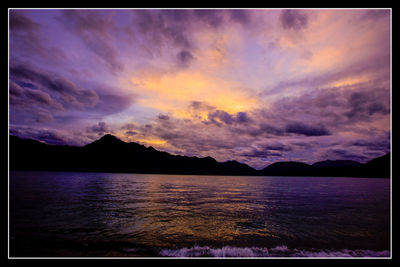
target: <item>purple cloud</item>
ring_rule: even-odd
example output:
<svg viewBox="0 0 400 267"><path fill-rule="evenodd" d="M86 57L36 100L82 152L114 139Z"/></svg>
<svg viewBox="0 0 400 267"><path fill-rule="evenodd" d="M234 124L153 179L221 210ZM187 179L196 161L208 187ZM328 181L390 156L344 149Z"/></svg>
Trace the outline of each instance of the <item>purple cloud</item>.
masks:
<svg viewBox="0 0 400 267"><path fill-rule="evenodd" d="M241 25L246 25L251 23L252 20L251 13L249 10L243 10L235 9L233 10L229 10L230 12L230 19L234 21L243 24Z"/></svg>
<svg viewBox="0 0 400 267"><path fill-rule="evenodd" d="M307 136L317 136L330 135L329 131L327 130L322 126L313 126L307 125L303 123L297 122L293 123L291 123L286 126L286 132L289 133L299 134Z"/></svg>
<svg viewBox="0 0 400 267"><path fill-rule="evenodd" d="M14 10L10 10L9 16L10 34L10 44L12 48L10 55L10 58L19 60L18 59L23 57L28 58L34 58L37 60L44 60L52 63L53 64L57 64L65 61L66 57L65 53L60 48L47 45L45 41L46 38L41 30L42 28L41 24L35 22L30 18L22 13L25 11ZM13 52L18 50L18 53Z"/></svg>
<svg viewBox="0 0 400 267"><path fill-rule="evenodd" d="M92 107L98 102L98 96L94 90L90 89L80 88L70 81L62 77L59 77L34 67L27 64L17 64L10 66L10 78L18 82L30 83L34 85L38 88L52 94L61 101L64 106L71 106L77 108Z"/></svg>
<svg viewBox="0 0 400 267"><path fill-rule="evenodd" d="M132 11L133 15L132 25L133 29L128 28L128 32L134 35L139 35L135 37L139 41L145 39L147 44L151 44L155 49L154 45L161 46L168 43L172 43L172 44L187 50L192 47L191 43L187 36L186 29L188 24L185 22L189 17L186 10L172 10L164 12L160 12L160 10L142 10L138 11Z"/></svg>
<svg viewBox="0 0 400 267"><path fill-rule="evenodd" d="M281 157L282 155L281 153L274 151L264 150L260 150L256 148L252 148L249 152L245 152L241 154L241 156L255 158L264 158L277 157Z"/></svg>
<svg viewBox="0 0 400 267"><path fill-rule="evenodd" d="M282 26L286 29L290 29L299 30L307 26L308 19L307 15L298 10L283 10L280 17L280 22L281 20Z"/></svg>
<svg viewBox="0 0 400 267"><path fill-rule="evenodd" d="M366 118L376 113L385 115L390 113L389 106L389 96L384 94L385 90L377 89L372 92L365 92L361 91L352 93L349 98L348 101L350 109L345 115L351 119L355 118L360 119Z"/></svg>
<svg viewBox="0 0 400 267"><path fill-rule="evenodd" d="M362 17L362 19L378 19L389 16L390 14L390 10L368 10Z"/></svg>
<svg viewBox="0 0 400 267"><path fill-rule="evenodd" d="M10 81L10 104L15 106L22 107L26 107L32 105L37 105L43 107L48 107L55 110L64 111L64 109L60 103L53 99L50 95L43 91L34 89L30 89L26 87L22 87L13 81Z"/></svg>
<svg viewBox="0 0 400 267"><path fill-rule="evenodd" d="M194 59L193 54L193 50L198 49L197 45L192 38L193 32L200 27L210 28L216 30L222 26L230 23L235 22L245 26L249 25L252 21L251 16L251 11L247 10L224 10L202 9L197 9L193 10L132 10L132 23L124 29L136 42L142 44L152 56L162 54L162 47L174 47L181 49L177 57L186 66L188 62ZM169 48L165 51L172 51Z"/></svg>
<svg viewBox="0 0 400 267"><path fill-rule="evenodd" d="M215 111L208 114L208 120L203 122L207 124L212 123L218 126L221 126L222 124L223 123L227 125L238 124L244 123L248 123L250 120L246 112L239 112L235 115L232 115L225 111L221 110L215 110Z"/></svg>
<svg viewBox="0 0 400 267"><path fill-rule="evenodd" d="M46 129L40 129L29 127L22 127L11 125L10 126L10 133L25 139L29 139L28 138L44 142L48 144L60 145L73 144L74 142L66 136L54 130Z"/></svg>
<svg viewBox="0 0 400 267"><path fill-rule="evenodd" d="M158 119L163 120L169 120L169 116L161 114L159 116L158 114Z"/></svg>
<svg viewBox="0 0 400 267"><path fill-rule="evenodd" d="M190 51L184 50L180 51L177 56L178 61L181 66L185 67L189 66L190 62L195 59L194 58Z"/></svg>
<svg viewBox="0 0 400 267"><path fill-rule="evenodd" d="M127 131L126 130L125 135L130 136L136 135L138 133L134 131Z"/></svg>
<svg viewBox="0 0 400 267"><path fill-rule="evenodd" d="M208 25L212 26L213 27L219 27L223 22L223 13L218 11L219 10L205 9L201 9L197 10L194 10L194 13L196 17L204 22Z"/></svg>
<svg viewBox="0 0 400 267"><path fill-rule="evenodd" d="M287 145L279 143L273 143L269 144L266 144L265 147L266 149L271 150L279 151L283 151L287 152L288 151L292 151L293 149L293 148Z"/></svg>
<svg viewBox="0 0 400 267"><path fill-rule="evenodd" d="M10 12L10 21L9 19L10 30L15 31L21 31L27 33L33 34L34 35L36 31L40 28L39 24L35 22L34 21L18 12L18 11L13 10L11 11Z"/></svg>
<svg viewBox="0 0 400 267"><path fill-rule="evenodd" d="M98 124L92 126L87 129L87 132L90 133L96 133L100 136L104 135L106 133L111 133L113 132L105 122L98 122Z"/></svg>
<svg viewBox="0 0 400 267"><path fill-rule="evenodd" d="M96 116L100 115L103 116L114 114L122 112L130 107L135 101L135 97L131 95L115 94L106 93L98 92L99 99L95 106L87 109L88 115L92 114Z"/></svg>
<svg viewBox="0 0 400 267"><path fill-rule="evenodd" d="M82 10L63 10L61 15L58 19L64 27L73 33L79 38L80 38L87 48L105 63L111 72L115 74L122 71L124 67L118 58L118 51L114 48L110 39L111 32L113 31L113 22L109 19L109 15L106 15L102 12L93 11L89 12Z"/></svg>

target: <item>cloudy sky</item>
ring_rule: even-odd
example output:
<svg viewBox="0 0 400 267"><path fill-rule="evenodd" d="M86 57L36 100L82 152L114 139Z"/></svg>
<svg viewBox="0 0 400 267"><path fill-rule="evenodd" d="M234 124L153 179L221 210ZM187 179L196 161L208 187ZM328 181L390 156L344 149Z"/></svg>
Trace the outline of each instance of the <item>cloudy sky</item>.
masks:
<svg viewBox="0 0 400 267"><path fill-rule="evenodd" d="M234 159L260 169L273 162L293 160L309 163L329 159L350 159L364 162L390 151L390 10L338 10L294 9L206 10L202 9L158 10L9 10L9 134L53 144L85 145L109 132L127 142L136 142L175 154L194 156L211 156L220 161Z"/></svg>

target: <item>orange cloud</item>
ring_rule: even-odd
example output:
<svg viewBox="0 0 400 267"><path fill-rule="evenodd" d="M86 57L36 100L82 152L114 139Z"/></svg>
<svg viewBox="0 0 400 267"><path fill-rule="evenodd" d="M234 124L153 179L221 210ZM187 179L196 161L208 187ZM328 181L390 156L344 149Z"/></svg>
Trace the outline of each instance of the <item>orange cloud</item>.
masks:
<svg viewBox="0 0 400 267"><path fill-rule="evenodd" d="M136 104L157 109L163 112L169 112L178 117L190 117L191 115L187 107L193 101L203 102L218 109L231 113L247 111L255 107L258 103L257 98L249 94L249 90L244 90L239 83L231 80L227 80L209 75L198 71L187 70L179 72L162 74L151 72L143 72L136 76L130 78L130 88L142 96ZM205 116L205 114L200 114L200 116Z"/></svg>

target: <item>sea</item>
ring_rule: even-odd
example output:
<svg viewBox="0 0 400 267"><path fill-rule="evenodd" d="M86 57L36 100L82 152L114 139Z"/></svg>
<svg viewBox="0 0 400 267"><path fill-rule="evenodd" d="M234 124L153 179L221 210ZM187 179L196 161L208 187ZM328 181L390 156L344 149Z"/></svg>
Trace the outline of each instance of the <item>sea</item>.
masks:
<svg viewBox="0 0 400 267"><path fill-rule="evenodd" d="M391 222L390 179L372 178L256 176L211 176L72 172L10 171L9 178L9 257L25 257L92 257L179 258L183 257L298 258L309 257L323 258L368 257L387 258L391 256Z"/></svg>

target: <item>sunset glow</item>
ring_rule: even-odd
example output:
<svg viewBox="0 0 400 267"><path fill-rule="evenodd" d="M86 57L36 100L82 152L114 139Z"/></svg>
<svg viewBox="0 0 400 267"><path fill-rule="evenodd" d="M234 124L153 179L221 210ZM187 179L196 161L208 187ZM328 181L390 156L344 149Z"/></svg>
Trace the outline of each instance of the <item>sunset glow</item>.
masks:
<svg viewBox="0 0 400 267"><path fill-rule="evenodd" d="M110 133L127 142L136 142L175 154L201 157L210 156L219 161L236 160L259 169L275 161L294 160L309 163L329 159L348 159L364 162L390 152L390 84L391 36L390 9L216 9L173 9L65 10L15 9L9 11L9 124L10 134L42 141L52 144L85 145L98 139L106 133Z"/></svg>

